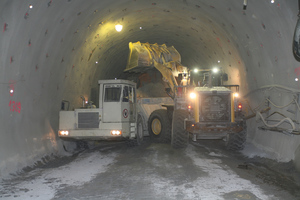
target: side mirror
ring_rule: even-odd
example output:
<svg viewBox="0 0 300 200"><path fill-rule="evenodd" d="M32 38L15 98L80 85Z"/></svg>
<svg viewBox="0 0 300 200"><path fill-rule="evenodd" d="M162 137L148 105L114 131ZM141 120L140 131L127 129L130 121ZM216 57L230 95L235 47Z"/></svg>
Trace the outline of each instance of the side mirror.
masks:
<svg viewBox="0 0 300 200"><path fill-rule="evenodd" d="M222 76L222 81L228 81L228 74L227 73L223 73Z"/></svg>
<svg viewBox="0 0 300 200"><path fill-rule="evenodd" d="M300 18L298 18L294 33L293 44L293 54L296 60L300 62Z"/></svg>

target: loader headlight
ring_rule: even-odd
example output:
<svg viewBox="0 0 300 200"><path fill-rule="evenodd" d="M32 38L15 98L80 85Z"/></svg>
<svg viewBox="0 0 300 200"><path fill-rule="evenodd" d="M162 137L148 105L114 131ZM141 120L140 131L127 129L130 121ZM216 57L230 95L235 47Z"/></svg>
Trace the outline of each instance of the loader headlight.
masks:
<svg viewBox="0 0 300 200"><path fill-rule="evenodd" d="M59 131L59 136L68 136L69 135L69 131L64 130L60 130L62 131Z"/></svg>
<svg viewBox="0 0 300 200"><path fill-rule="evenodd" d="M192 92L191 94L190 92L190 97L191 99L195 99L196 97L196 93Z"/></svg>
<svg viewBox="0 0 300 200"><path fill-rule="evenodd" d="M119 130L111 130L110 134L111 132L111 135L115 136L119 136L123 133Z"/></svg>

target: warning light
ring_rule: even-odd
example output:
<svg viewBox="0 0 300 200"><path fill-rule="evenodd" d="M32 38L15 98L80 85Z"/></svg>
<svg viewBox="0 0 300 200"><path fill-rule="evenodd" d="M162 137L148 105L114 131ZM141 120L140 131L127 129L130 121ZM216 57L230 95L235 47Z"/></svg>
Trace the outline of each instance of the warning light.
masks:
<svg viewBox="0 0 300 200"><path fill-rule="evenodd" d="M192 108L190 104L188 107L189 110Z"/></svg>
<svg viewBox="0 0 300 200"><path fill-rule="evenodd" d="M238 110L241 111L242 109L242 104L240 102L238 105Z"/></svg>

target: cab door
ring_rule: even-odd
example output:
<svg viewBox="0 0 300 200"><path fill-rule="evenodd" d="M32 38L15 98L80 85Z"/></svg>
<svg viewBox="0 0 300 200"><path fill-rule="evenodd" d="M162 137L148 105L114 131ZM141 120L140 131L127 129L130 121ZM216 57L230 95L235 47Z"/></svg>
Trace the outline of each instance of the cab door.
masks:
<svg viewBox="0 0 300 200"><path fill-rule="evenodd" d="M121 102L122 86L121 84L104 84L103 101L103 122L106 123L112 123L121 122L122 120L122 111L123 111Z"/></svg>
<svg viewBox="0 0 300 200"><path fill-rule="evenodd" d="M136 102L135 87L134 87L130 85L125 85L123 86L122 97L122 117L122 121L125 122L135 122L136 118Z"/></svg>

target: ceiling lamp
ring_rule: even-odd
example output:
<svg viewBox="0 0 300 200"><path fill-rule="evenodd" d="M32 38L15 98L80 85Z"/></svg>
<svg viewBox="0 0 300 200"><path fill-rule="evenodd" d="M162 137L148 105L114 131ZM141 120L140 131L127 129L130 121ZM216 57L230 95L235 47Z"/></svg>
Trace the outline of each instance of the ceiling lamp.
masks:
<svg viewBox="0 0 300 200"><path fill-rule="evenodd" d="M116 26L115 24L115 28L117 32L123 31L122 30L123 26L121 24L117 24Z"/></svg>

